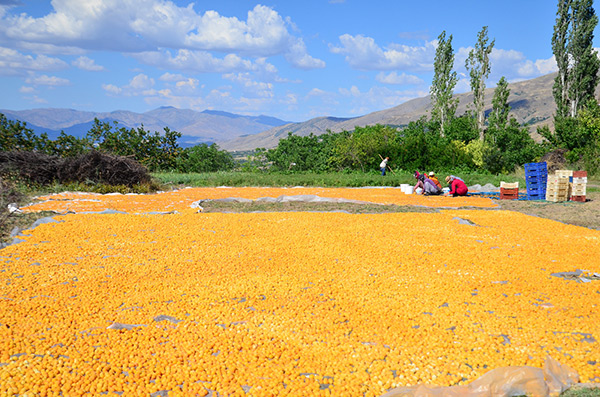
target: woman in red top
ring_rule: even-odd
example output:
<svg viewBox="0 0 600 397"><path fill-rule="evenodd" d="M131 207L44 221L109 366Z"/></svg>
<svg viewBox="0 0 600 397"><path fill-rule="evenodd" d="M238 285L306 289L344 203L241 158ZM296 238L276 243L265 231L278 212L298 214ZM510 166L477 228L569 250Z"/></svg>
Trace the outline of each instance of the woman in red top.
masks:
<svg viewBox="0 0 600 397"><path fill-rule="evenodd" d="M447 176L446 178L446 182L450 185L451 191L446 195L450 196L450 195L454 197L459 196L466 196L468 192L468 188L464 182L460 179L456 178L452 176Z"/></svg>

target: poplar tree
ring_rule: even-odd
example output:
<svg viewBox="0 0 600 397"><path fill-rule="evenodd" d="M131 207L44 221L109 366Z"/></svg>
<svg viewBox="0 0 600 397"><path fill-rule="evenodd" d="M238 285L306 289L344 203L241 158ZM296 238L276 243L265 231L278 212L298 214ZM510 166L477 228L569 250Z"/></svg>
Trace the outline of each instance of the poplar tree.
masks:
<svg viewBox="0 0 600 397"><path fill-rule="evenodd" d="M557 16L552 39L552 48L557 64L558 72L553 89L554 96L557 107L556 119L560 120L568 117L575 118L580 110L585 106L589 99L593 99L598 80L598 71L600 67L600 61L593 47L594 30L598 23L598 19L593 8L593 0L558 0Z"/></svg>
<svg viewBox="0 0 600 397"><path fill-rule="evenodd" d="M569 45L569 53L573 61L571 74L569 91L570 103L570 113L571 117L576 117L579 111L587 104L590 99L594 99L595 95L595 91L598 81L598 71L600 67L600 60L597 53L593 47L594 30L598 23L598 18L593 7L593 0L576 0L573 5L573 14L572 27Z"/></svg>
<svg viewBox="0 0 600 397"><path fill-rule="evenodd" d="M503 75L499 81L495 90L492 102L492 109L488 117L488 127L490 132L504 130L508 124L509 114L511 108L508 102L508 98L510 94L510 90L508 87L508 82Z"/></svg>
<svg viewBox="0 0 600 397"><path fill-rule="evenodd" d="M477 128L479 132L479 137L482 142L484 138L484 133L485 115L484 111L485 81L491 70L489 56L495 44L495 39L488 44L488 29L485 25L478 34L478 36L475 48L470 51L468 57L465 62L465 66L470 75L470 84L474 97L474 104L477 121Z"/></svg>
<svg viewBox="0 0 600 397"><path fill-rule="evenodd" d="M431 114L433 121L439 124L440 128L440 134L444 136L445 131L454 117L458 103L458 99L453 99L453 91L457 81L457 73L452 70L454 65L454 52L452 46L452 34L446 40L446 32L444 31L439 35L434 62L434 76L430 90L432 107Z"/></svg>
<svg viewBox="0 0 600 397"><path fill-rule="evenodd" d="M553 88L553 93L557 109L556 118L562 118L567 117L569 113L568 98L568 90L569 58L567 46L568 29L570 24L571 18L570 10L573 0L558 0L557 12L557 16L552 39L552 49L557 64L558 72Z"/></svg>

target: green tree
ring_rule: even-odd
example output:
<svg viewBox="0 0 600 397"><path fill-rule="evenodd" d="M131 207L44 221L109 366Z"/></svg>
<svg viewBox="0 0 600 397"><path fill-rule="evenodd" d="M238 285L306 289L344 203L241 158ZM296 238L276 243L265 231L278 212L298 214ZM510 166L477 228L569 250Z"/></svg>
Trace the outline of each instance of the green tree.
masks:
<svg viewBox="0 0 600 397"><path fill-rule="evenodd" d="M474 119L471 114L468 112L460 116L454 118L448 127L446 132L446 136L449 140L454 141L458 141L468 143L475 139L479 137L477 126Z"/></svg>
<svg viewBox="0 0 600 397"><path fill-rule="evenodd" d="M503 76L496 87L492 101L492 109L488 119L488 128L483 149L483 159L485 168L492 173L509 172L514 171L515 167L534 160L536 156L540 154L541 148L531 137L528 128L520 125L514 117L509 117L510 107L508 100L510 93L506 79Z"/></svg>
<svg viewBox="0 0 600 397"><path fill-rule="evenodd" d="M453 71L454 61L454 53L452 45L452 34L446 40L446 32L444 31L439 35L434 62L434 76L430 90L432 106L431 115L432 120L439 125L440 134L444 136L447 127L454 117L458 101L457 99L453 99L453 91L457 82L457 73Z"/></svg>
<svg viewBox="0 0 600 397"><path fill-rule="evenodd" d="M196 145L190 148L183 149L182 153L175 160L177 170L181 172L204 172L227 171L231 170L235 167L235 162L232 156L229 152L219 149L218 145L214 144L204 144Z"/></svg>
<svg viewBox="0 0 600 397"><path fill-rule="evenodd" d="M576 0L573 5L573 11L572 28L569 43L569 53L573 61L570 77L570 86L569 94L571 105L571 117L576 117L578 113L595 95L595 91L598 81L598 72L600 68L600 60L596 51L593 47L594 30L598 23L598 18L593 7L593 0Z"/></svg>
<svg viewBox="0 0 600 397"><path fill-rule="evenodd" d="M592 99L584 109L578 114L578 124L579 134L587 139L587 145L583 148L579 154L583 161L583 168L587 170L589 173L597 175L600 170L600 106L597 101Z"/></svg>
<svg viewBox="0 0 600 397"><path fill-rule="evenodd" d="M63 157L75 157L91 149L89 143L86 138L79 138L65 133L62 131L56 140L50 142L46 151L47 154Z"/></svg>
<svg viewBox="0 0 600 397"><path fill-rule="evenodd" d="M510 90L508 87L508 83L504 76L502 76L497 85L492 100L492 108L490 113L488 116L488 129L500 130L505 128L508 122L510 109L511 109L508 100L510 94Z"/></svg>
<svg viewBox="0 0 600 397"><path fill-rule="evenodd" d="M475 168L472 158L464 149L464 142L447 136L442 137L439 132L437 123L428 121L424 117L411 123L399 132L397 141L398 147L398 152L394 157L396 166L406 170L421 170L419 171L450 169L456 168L471 169ZM472 124L472 118L469 117L463 118L462 117L454 120L462 119L456 125L464 124L465 121Z"/></svg>
<svg viewBox="0 0 600 397"><path fill-rule="evenodd" d="M137 128L118 128L118 121L112 124L95 119L94 124L88 132L86 138L91 146L100 150L121 156L128 156L133 158L147 167L150 171L165 170L176 168L176 160L182 149L178 146L177 139L181 137L180 133L176 131L172 131L167 127L164 128L164 135L157 132L152 133L144 129L143 125Z"/></svg>
<svg viewBox="0 0 600 397"><path fill-rule="evenodd" d="M557 110L556 119L568 117L575 118L582 107L586 105L589 99L594 97L600 66L600 61L593 47L594 30L598 23L598 19L593 8L593 0L558 0L557 16L552 39L552 49L557 62L558 72L553 89Z"/></svg>
<svg viewBox="0 0 600 397"><path fill-rule="evenodd" d="M479 134L479 138L482 142L484 138L484 133L485 115L484 110L485 82L491 70L489 56L495 44L495 39L488 44L488 27L484 26L480 32L479 31L475 48L470 51L465 63L465 67L469 71L470 79L470 84L474 97L474 105L477 123L477 127Z"/></svg>
<svg viewBox="0 0 600 397"><path fill-rule="evenodd" d="M520 125L514 117L511 117L505 127L501 129L489 129L484 150L484 161L486 169L492 173L509 172L513 172L516 167L532 161L540 154L540 146L531 138L528 128Z"/></svg>
<svg viewBox="0 0 600 397"><path fill-rule="evenodd" d="M327 170L329 166L328 162L331 154L327 134L320 136L315 135L311 133L307 136L300 136L289 132L287 137L280 140L276 148L268 150L265 157L271 162L274 169L281 171L313 171L317 172Z"/></svg>
<svg viewBox="0 0 600 397"><path fill-rule="evenodd" d="M552 48L558 68L558 73L553 86L553 94L557 108L556 118L560 118L567 117L569 113L568 96L569 55L567 46L568 42L568 32L571 19L571 13L570 15L571 5L573 0L558 0L557 11L557 15L552 38Z"/></svg>
<svg viewBox="0 0 600 397"><path fill-rule="evenodd" d="M394 155L397 151L398 144L396 140L398 132L395 128L388 126L378 124L374 126L356 127L353 132L349 132L345 131L341 133L333 140L332 157L332 163L339 169L359 169L363 172L370 169L377 169L382 157L389 156L394 163Z"/></svg>
<svg viewBox="0 0 600 397"><path fill-rule="evenodd" d="M0 151L45 151L49 140L47 136L38 137L31 129L27 127L27 123L16 120L8 120L4 114L0 113Z"/></svg>

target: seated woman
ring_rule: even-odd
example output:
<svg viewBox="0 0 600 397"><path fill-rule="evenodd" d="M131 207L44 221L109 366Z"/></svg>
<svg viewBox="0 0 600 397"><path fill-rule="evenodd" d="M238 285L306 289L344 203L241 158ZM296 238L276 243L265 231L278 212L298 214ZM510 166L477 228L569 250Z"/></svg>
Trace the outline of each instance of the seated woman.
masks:
<svg viewBox="0 0 600 397"><path fill-rule="evenodd" d="M458 196L466 196L468 192L468 188L463 180L457 177L451 175L446 177L446 181L450 186L450 192L446 195L455 197Z"/></svg>
<svg viewBox="0 0 600 397"><path fill-rule="evenodd" d="M434 182L438 187L440 189L442 189L442 186L440 182L433 171L432 170L429 174L428 178Z"/></svg>
<svg viewBox="0 0 600 397"><path fill-rule="evenodd" d="M414 175L417 180L414 190L416 192L418 188L421 188L424 195L438 195L442 193L442 190L430 179L426 177L424 173L420 173L416 170Z"/></svg>

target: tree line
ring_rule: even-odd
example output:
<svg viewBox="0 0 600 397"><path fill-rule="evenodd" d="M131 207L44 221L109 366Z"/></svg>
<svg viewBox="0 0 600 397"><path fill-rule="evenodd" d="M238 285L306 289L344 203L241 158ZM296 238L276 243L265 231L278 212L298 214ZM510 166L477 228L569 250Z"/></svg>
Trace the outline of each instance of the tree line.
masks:
<svg viewBox="0 0 600 397"><path fill-rule="evenodd" d="M97 150L120 156L129 157L137 161L152 171L207 172L222 170L230 170L234 168L235 163L231 154L222 150L215 144L201 144L184 149L177 143L182 134L165 127L163 133L147 131L143 126L135 128L119 127L118 122L109 123L95 119L93 125L84 137L80 138L61 132L59 136L52 141L45 132L37 136L24 122L9 120L0 112L0 151L34 151L58 157L75 157L93 150Z"/></svg>
<svg viewBox="0 0 600 397"><path fill-rule="evenodd" d="M284 172L376 171L381 157L389 156L394 167L406 170L423 169L451 170L456 169L486 171L495 174L514 171L517 166L539 159L543 154L556 148L567 149L567 159L596 174L600 169L600 108L595 98L600 61L593 47L593 32L598 22L591 0L558 0L556 21L551 42L558 69L553 94L557 107L553 130L545 126L536 131L544 139L541 144L534 141L527 126L521 125L510 114L508 81L501 76L494 91L491 110L486 114L484 106L486 81L491 71L490 56L496 41L489 39L487 25L482 28L465 62L474 99L463 116L455 114L459 100L453 96L458 79L454 66L453 36L444 31L439 35L434 62L434 73L430 91L432 108L430 115L400 127L381 125L358 127L351 131L318 135L298 136L290 133L272 149L258 149L240 164L236 164L232 155L213 144L202 144L183 149L176 143L181 133L165 128L162 134L145 130L143 126L130 129L96 119L90 131L82 139L62 133L53 141L46 134L36 135L21 122L8 120L0 113L0 151L20 150L41 152L59 156L74 156L94 149L133 158L153 171L206 172L239 168L246 171L270 170Z"/></svg>

